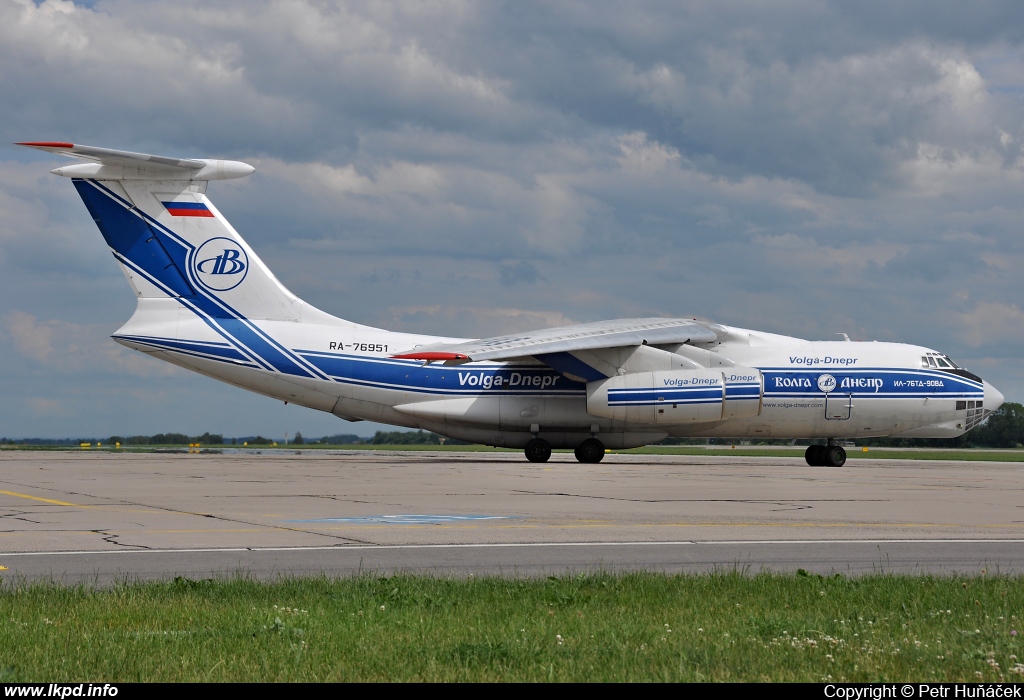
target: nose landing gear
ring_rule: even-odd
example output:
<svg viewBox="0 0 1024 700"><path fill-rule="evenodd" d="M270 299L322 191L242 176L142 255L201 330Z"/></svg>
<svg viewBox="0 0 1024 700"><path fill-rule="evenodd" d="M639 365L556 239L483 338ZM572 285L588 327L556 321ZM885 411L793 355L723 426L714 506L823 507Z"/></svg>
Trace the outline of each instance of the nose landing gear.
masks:
<svg viewBox="0 0 1024 700"><path fill-rule="evenodd" d="M830 439L828 445L812 445L808 447L805 453L805 459L808 465L812 466L841 467L845 464L847 457L845 449L838 445L834 444L834 440Z"/></svg>

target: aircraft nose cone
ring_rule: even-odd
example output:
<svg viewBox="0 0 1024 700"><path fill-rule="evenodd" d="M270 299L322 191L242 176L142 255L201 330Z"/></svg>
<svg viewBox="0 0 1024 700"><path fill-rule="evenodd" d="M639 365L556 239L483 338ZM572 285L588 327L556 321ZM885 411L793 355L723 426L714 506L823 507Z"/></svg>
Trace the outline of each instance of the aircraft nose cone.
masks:
<svg viewBox="0 0 1024 700"><path fill-rule="evenodd" d="M983 381L984 393L983 403L985 411L996 411L1004 402L1004 395L986 381Z"/></svg>

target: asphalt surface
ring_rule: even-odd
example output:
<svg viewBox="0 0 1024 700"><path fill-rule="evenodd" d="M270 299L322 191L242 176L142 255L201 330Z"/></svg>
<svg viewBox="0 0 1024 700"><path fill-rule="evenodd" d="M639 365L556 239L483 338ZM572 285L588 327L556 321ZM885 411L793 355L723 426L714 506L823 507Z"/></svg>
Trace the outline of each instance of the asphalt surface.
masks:
<svg viewBox="0 0 1024 700"><path fill-rule="evenodd" d="M124 580L248 576L267 580L283 576L421 573L444 576L492 575L533 576L585 571L648 570L670 572L793 570L848 574L903 572L940 574L1024 573L1024 463L852 459L842 469L812 468L799 459L778 457L608 455L600 465L580 465L569 455L557 454L545 465L532 464L513 453L303 451L279 450L219 454L2 451L0 466L0 577L7 580L49 580L103 584Z"/></svg>

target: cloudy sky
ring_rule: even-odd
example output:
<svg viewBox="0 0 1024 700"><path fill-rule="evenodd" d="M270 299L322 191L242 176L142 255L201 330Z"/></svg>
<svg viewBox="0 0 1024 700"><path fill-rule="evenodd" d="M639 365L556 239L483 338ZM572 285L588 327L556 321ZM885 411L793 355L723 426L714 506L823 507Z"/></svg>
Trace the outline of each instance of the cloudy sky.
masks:
<svg viewBox="0 0 1024 700"><path fill-rule="evenodd" d="M357 322L416 332L476 336L624 316L692 316L806 338L905 341L939 348L993 383L1013 401L1024 401L1024 159L1024 4L1017 2L556 2L424 1L387 3L118 0L91 2L0 0L0 141L59 140L182 157L221 157L248 161L259 169L247 180L211 184L209 195L288 287L322 309ZM47 173L62 162L5 144L0 154L0 436L78 436L164 432L254 434L370 432L374 429L246 393L132 353L108 338L133 313L134 297L69 182Z"/></svg>

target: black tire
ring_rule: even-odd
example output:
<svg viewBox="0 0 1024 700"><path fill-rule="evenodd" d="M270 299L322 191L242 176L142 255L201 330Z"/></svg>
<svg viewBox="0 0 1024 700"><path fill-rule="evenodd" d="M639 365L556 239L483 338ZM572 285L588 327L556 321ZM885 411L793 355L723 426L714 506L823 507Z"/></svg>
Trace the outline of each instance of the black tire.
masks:
<svg viewBox="0 0 1024 700"><path fill-rule="evenodd" d="M828 447L821 445L811 445L805 453L805 459L810 466L826 466L826 454Z"/></svg>
<svg viewBox="0 0 1024 700"><path fill-rule="evenodd" d="M550 457L552 450L550 444L543 439L533 438L525 445L525 456L531 462L542 463L547 462Z"/></svg>
<svg viewBox="0 0 1024 700"><path fill-rule="evenodd" d="M834 467L841 467L846 463L847 456L844 448L837 445L826 448L823 461L825 466Z"/></svg>
<svg viewBox="0 0 1024 700"><path fill-rule="evenodd" d="M605 453L604 444L595 438L589 438L581 443L575 450L575 455L578 461L582 463L595 464L601 462Z"/></svg>

